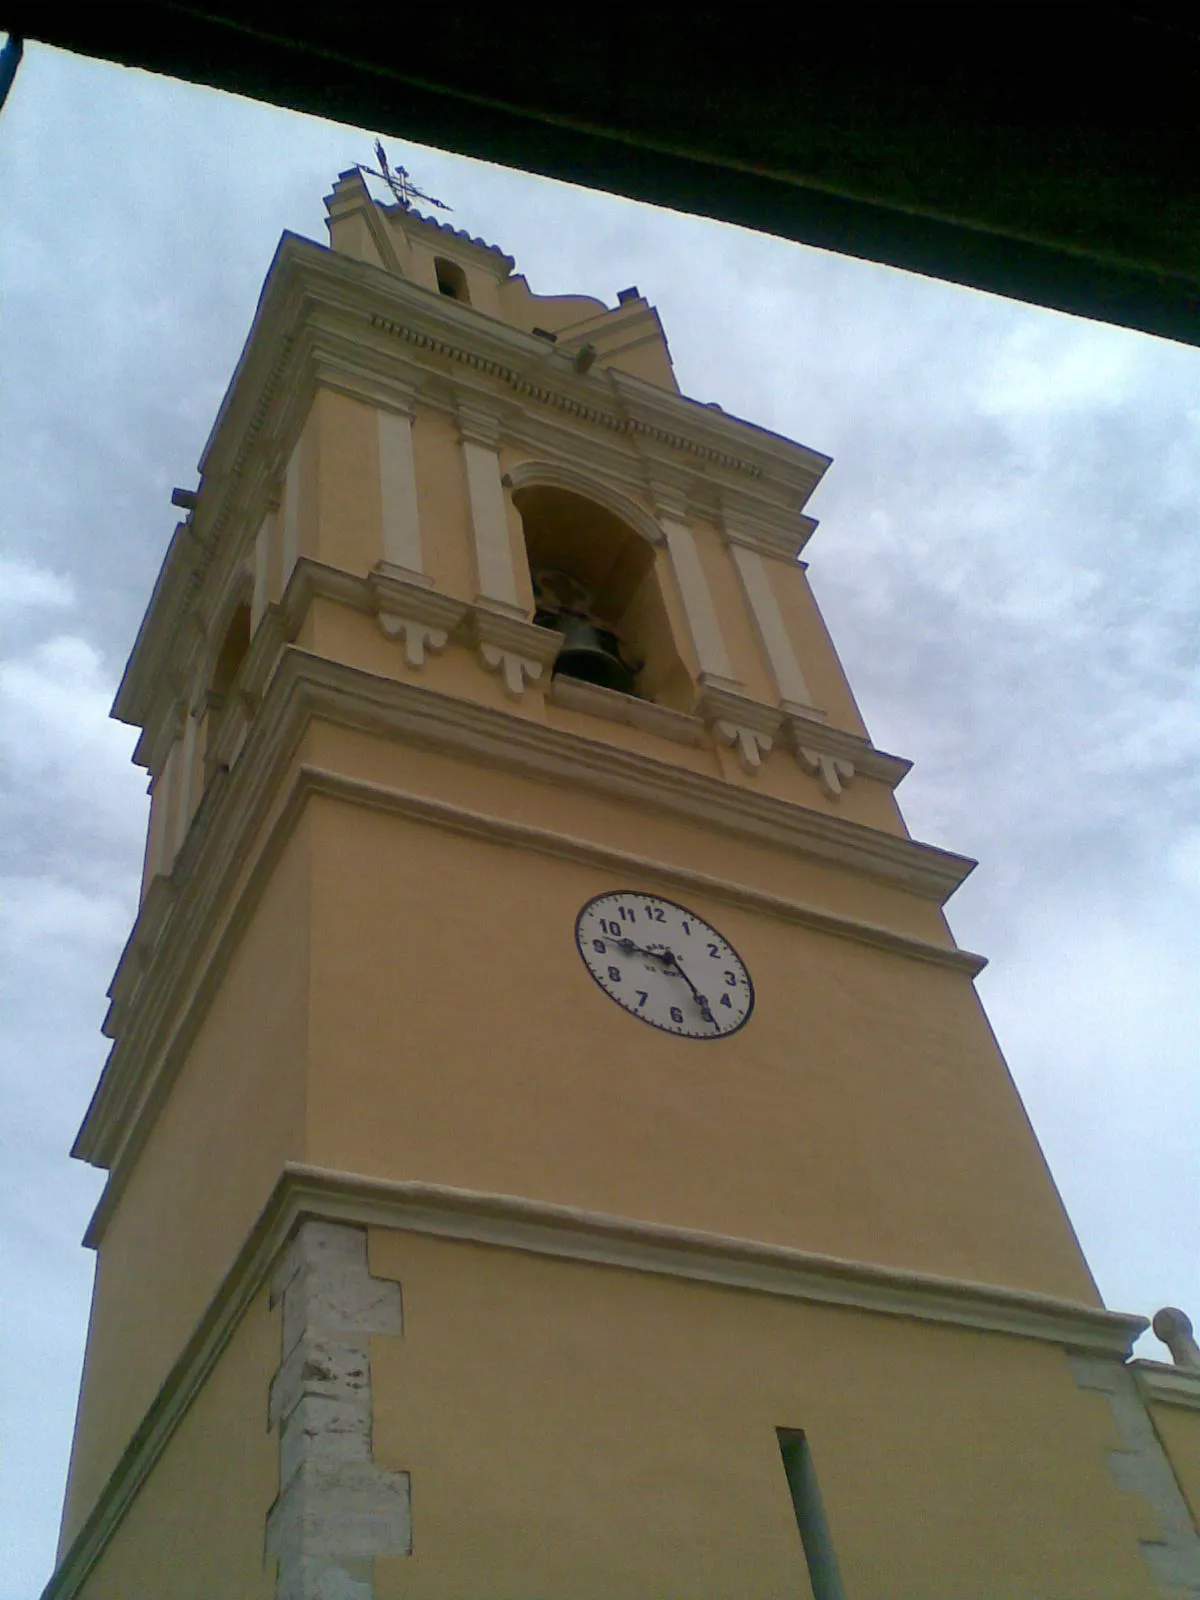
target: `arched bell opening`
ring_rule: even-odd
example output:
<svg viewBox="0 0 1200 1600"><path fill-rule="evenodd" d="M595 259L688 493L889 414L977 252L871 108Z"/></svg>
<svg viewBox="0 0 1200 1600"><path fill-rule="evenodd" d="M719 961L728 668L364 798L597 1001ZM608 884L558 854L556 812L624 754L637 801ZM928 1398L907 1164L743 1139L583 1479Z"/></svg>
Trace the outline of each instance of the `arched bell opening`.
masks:
<svg viewBox="0 0 1200 1600"><path fill-rule="evenodd" d="M536 484L514 490L513 501L521 514L535 599L535 623L562 631L564 639L553 673L683 709L691 707L691 680L676 649L661 585L661 574L655 547L611 510L571 490Z"/></svg>

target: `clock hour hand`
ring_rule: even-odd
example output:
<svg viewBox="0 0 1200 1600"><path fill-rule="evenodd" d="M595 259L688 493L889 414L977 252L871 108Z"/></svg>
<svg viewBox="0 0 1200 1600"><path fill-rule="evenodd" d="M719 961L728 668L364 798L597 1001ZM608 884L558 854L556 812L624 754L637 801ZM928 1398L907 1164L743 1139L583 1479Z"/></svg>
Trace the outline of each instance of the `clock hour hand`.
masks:
<svg viewBox="0 0 1200 1600"><path fill-rule="evenodd" d="M616 938L605 936L608 942L627 953L634 953L653 958L669 966L674 959L669 952L663 952L640 946L628 937Z"/></svg>

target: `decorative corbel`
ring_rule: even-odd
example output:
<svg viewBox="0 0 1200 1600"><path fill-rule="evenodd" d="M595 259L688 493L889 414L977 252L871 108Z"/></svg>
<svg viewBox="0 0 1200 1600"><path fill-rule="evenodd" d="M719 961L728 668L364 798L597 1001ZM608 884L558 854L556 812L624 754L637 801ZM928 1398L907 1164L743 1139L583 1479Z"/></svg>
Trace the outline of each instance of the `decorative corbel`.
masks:
<svg viewBox="0 0 1200 1600"><path fill-rule="evenodd" d="M830 798L838 798L853 779L856 772L852 762L824 751L815 750L802 744L797 744L797 754L801 764L807 772L818 777L822 787Z"/></svg>
<svg viewBox="0 0 1200 1600"><path fill-rule="evenodd" d="M479 658L486 670L501 674L506 692L511 698L520 699L527 684L538 683L549 678L549 671L563 643L562 633L477 605L471 612L471 629Z"/></svg>
<svg viewBox="0 0 1200 1600"><path fill-rule="evenodd" d="M739 765L752 775L761 769L763 759L771 750L783 718L783 712L705 678L697 708L718 743L735 750Z"/></svg>
<svg viewBox="0 0 1200 1600"><path fill-rule="evenodd" d="M406 663L418 671L425 665L426 651L437 652L444 648L451 634L461 623L469 608L465 603L436 592L430 586L430 580L410 573L400 576L398 570L380 562L367 578L380 629L387 638L403 640Z"/></svg>

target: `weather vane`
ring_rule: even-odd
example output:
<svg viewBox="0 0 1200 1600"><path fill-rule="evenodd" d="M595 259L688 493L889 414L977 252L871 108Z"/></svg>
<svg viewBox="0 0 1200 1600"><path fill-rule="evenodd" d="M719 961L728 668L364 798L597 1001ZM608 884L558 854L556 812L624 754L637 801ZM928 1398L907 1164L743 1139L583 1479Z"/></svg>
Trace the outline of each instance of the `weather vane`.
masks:
<svg viewBox="0 0 1200 1600"><path fill-rule="evenodd" d="M411 209L414 201L421 201L435 208L449 212L453 209L440 200L418 189L403 166L391 168L381 140L376 139L374 149L380 168L374 169L358 163L358 171L382 179L387 185L398 204L406 210Z"/></svg>

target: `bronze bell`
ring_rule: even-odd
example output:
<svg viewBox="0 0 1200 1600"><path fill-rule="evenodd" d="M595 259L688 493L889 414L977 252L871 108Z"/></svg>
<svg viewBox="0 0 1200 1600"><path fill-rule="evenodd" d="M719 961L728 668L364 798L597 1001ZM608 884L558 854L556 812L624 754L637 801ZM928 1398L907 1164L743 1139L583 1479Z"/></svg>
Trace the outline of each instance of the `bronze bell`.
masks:
<svg viewBox="0 0 1200 1600"><path fill-rule="evenodd" d="M575 579L559 571L541 571L534 576L537 605L534 618L536 624L561 632L564 640L555 662L553 676L561 675L627 694L634 693L635 670L622 659L617 634L596 621L590 613L590 593Z"/></svg>
<svg viewBox="0 0 1200 1600"><path fill-rule="evenodd" d="M560 631L565 637L554 664L553 675L569 677L627 694L633 693L635 673L621 658L618 638L612 631L599 626L586 616L577 613L537 611L534 619L537 624Z"/></svg>
<svg viewBox="0 0 1200 1600"><path fill-rule="evenodd" d="M634 686L634 672L621 658L618 639L612 631L599 626L585 616L567 613L559 616L558 625L564 636L564 642L556 659L553 674L567 676L630 695Z"/></svg>

